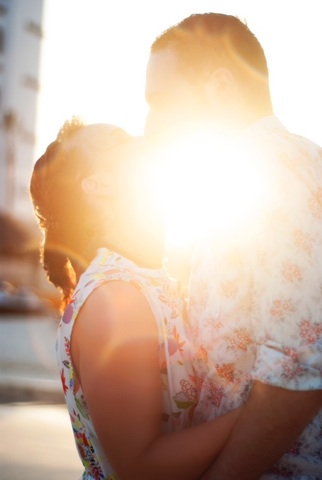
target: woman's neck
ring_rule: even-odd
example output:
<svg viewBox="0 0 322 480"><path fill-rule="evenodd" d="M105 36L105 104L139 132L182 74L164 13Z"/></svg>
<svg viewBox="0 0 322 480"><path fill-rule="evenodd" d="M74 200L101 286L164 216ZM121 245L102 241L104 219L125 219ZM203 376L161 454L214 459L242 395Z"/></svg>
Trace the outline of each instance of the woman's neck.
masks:
<svg viewBox="0 0 322 480"><path fill-rule="evenodd" d="M144 268L157 269L162 268L163 264L163 254L148 254L146 251L143 256L142 252L133 252L135 251L130 252L125 249L125 250L118 248L113 248L109 247L110 249L126 258L130 260L140 267Z"/></svg>
<svg viewBox="0 0 322 480"><path fill-rule="evenodd" d="M114 252L119 254L143 268L160 269L163 265L163 257L164 253L163 249L163 245L153 245L143 241L135 241L134 237L130 242L128 239L117 241L108 238L106 238L101 246L105 247Z"/></svg>

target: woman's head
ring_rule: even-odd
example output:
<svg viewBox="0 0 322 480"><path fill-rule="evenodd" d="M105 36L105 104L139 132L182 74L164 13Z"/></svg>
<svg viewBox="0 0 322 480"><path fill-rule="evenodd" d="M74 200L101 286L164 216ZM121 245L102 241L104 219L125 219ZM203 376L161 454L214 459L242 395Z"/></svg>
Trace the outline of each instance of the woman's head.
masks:
<svg viewBox="0 0 322 480"><path fill-rule="evenodd" d="M30 191L35 213L44 236L42 248L42 262L50 281L63 292L64 302L68 300L75 286L76 275L86 267L98 248L106 245L109 229L114 230L113 218L119 214L118 205L124 202L123 198L131 194L131 180L136 162L138 140L133 138L121 128L104 124L85 125L76 117L66 122L60 130L55 141L50 144L45 152L35 164L30 183ZM127 213L125 209L121 213L123 217L120 221L125 223ZM131 204L131 198L127 201Z"/></svg>

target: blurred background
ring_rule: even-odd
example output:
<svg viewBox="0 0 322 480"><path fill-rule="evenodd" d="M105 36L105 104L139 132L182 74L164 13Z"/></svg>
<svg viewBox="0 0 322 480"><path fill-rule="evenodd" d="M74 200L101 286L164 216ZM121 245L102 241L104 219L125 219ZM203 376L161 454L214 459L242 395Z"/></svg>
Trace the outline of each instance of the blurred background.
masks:
<svg viewBox="0 0 322 480"><path fill-rule="evenodd" d="M322 73L321 58L322 30L320 26L320 0L285 0L278 2L267 0L167 0L156 2L136 0L0 0L0 400L0 447L1 479L55 479L66 480L80 478L81 468L74 445L55 361L55 338L58 319L58 298L54 289L49 285L39 264L39 244L41 240L31 207L28 191L29 180L34 162L54 138L65 120L76 114L88 121L104 121L120 125L133 134L142 134L147 108L144 97L145 71L150 45L156 36L170 25L193 13L212 11L234 14L245 20L261 42L267 54L275 113L289 129L322 144Z"/></svg>

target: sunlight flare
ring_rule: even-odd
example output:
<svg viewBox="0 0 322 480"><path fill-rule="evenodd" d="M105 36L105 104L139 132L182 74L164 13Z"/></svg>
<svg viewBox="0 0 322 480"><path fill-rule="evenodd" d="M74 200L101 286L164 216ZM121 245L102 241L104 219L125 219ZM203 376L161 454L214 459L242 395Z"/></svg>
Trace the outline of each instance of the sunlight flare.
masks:
<svg viewBox="0 0 322 480"><path fill-rule="evenodd" d="M203 132L172 144L159 152L158 165L153 182L161 199L166 220L167 228L167 242L170 246L183 248L204 236L209 234L222 235L239 233L250 226L251 222L255 222L268 200L270 190L264 168L260 159L238 141L234 144L227 143L224 138L216 138L207 132Z"/></svg>

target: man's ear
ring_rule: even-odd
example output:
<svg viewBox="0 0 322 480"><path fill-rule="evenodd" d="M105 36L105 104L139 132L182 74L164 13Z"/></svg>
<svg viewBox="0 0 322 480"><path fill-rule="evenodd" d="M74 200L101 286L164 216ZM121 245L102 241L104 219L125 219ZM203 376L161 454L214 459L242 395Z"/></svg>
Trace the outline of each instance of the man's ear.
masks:
<svg viewBox="0 0 322 480"><path fill-rule="evenodd" d="M205 85L205 89L206 97L209 102L215 106L224 105L227 101L231 101L234 96L237 87L236 80L234 76L230 70L224 67L219 67L210 74L208 79Z"/></svg>
<svg viewBox="0 0 322 480"><path fill-rule="evenodd" d="M96 197L107 197L112 195L112 185L104 179L104 182L97 174L93 174L84 178L81 182L81 186L84 193L89 196Z"/></svg>

